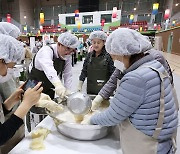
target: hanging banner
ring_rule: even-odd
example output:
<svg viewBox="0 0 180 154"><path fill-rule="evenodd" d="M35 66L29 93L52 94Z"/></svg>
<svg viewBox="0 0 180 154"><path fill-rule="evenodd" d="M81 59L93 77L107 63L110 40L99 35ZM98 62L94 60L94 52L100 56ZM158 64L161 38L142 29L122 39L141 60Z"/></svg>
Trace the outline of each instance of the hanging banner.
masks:
<svg viewBox="0 0 180 154"><path fill-rule="evenodd" d="M27 32L27 25L24 26L24 31Z"/></svg>
<svg viewBox="0 0 180 154"><path fill-rule="evenodd" d="M134 19L134 15L130 15L129 24L132 24Z"/></svg>
<svg viewBox="0 0 180 154"><path fill-rule="evenodd" d="M139 31L142 32L143 28L141 27L140 26Z"/></svg>
<svg viewBox="0 0 180 154"><path fill-rule="evenodd" d="M44 24L44 13L40 13L40 24Z"/></svg>
<svg viewBox="0 0 180 154"><path fill-rule="evenodd" d="M105 20L106 19L102 19L101 22L101 26L104 26Z"/></svg>
<svg viewBox="0 0 180 154"><path fill-rule="evenodd" d="M7 14L6 19L7 22L11 23L11 14Z"/></svg>
<svg viewBox="0 0 180 154"><path fill-rule="evenodd" d="M79 21L77 24L77 28L80 29L81 27L81 23Z"/></svg>
<svg viewBox="0 0 180 154"><path fill-rule="evenodd" d="M78 22L79 20L79 10L75 10L75 21Z"/></svg>
<svg viewBox="0 0 180 154"><path fill-rule="evenodd" d="M41 34L43 31L43 26L41 24L40 29Z"/></svg>
<svg viewBox="0 0 180 154"><path fill-rule="evenodd" d="M117 16L117 7L113 7L112 18L116 18Z"/></svg>
<svg viewBox="0 0 180 154"><path fill-rule="evenodd" d="M79 10L75 10L75 17L79 17Z"/></svg>
<svg viewBox="0 0 180 154"><path fill-rule="evenodd" d="M172 26L175 26L176 22L174 19L172 22Z"/></svg>
<svg viewBox="0 0 180 154"><path fill-rule="evenodd" d="M158 13L159 3L154 3L153 6L152 14L155 15Z"/></svg>
<svg viewBox="0 0 180 154"><path fill-rule="evenodd" d="M166 21L170 16L170 9L166 9L165 11L164 18Z"/></svg>

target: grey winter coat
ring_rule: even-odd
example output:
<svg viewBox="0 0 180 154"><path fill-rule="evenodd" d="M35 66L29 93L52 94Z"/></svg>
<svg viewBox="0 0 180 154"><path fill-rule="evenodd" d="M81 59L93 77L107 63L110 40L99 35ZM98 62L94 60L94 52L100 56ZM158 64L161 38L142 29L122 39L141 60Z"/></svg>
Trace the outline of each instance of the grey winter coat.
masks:
<svg viewBox="0 0 180 154"><path fill-rule="evenodd" d="M115 70L108 81L103 87L98 94L100 95L105 99L109 99L110 95L111 96L113 92L117 87L117 82L118 78L120 81L121 79L126 72L122 73L120 70L116 69ZM161 51L156 50L152 48L153 49L148 50L147 53L149 53L152 57L153 58L160 62L164 67L169 75L169 76L172 84L173 82L173 77L170 66L169 65L167 61L164 57ZM146 58L143 59L146 60Z"/></svg>
<svg viewBox="0 0 180 154"><path fill-rule="evenodd" d="M110 100L110 105L105 111L95 115L91 119L91 123L106 126L111 126L119 124L125 119L129 118L133 126L140 131L149 136L152 136L154 131L156 127L158 117L160 102L160 80L159 76L156 72L149 68L140 67L144 65L148 65L157 69L161 72L165 70L161 63L155 60L150 56L146 56L139 60L132 65L128 68L126 73L121 80L121 82L112 100ZM158 154L166 154L172 148L171 138L177 127L178 121L178 116L175 103L174 97L172 91L172 86L168 77L164 80L165 94L164 98L165 100L165 115L163 125L163 127L159 136Z"/></svg>

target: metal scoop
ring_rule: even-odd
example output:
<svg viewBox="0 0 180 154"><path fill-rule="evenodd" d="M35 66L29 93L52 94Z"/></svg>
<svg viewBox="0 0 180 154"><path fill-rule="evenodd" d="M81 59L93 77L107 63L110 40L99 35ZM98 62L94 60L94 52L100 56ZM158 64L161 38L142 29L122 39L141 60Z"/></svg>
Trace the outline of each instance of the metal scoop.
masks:
<svg viewBox="0 0 180 154"><path fill-rule="evenodd" d="M86 94L80 92L76 92L66 97L67 101L67 106L70 112L71 112L76 115L84 115L88 113L90 111L92 104L90 97Z"/></svg>

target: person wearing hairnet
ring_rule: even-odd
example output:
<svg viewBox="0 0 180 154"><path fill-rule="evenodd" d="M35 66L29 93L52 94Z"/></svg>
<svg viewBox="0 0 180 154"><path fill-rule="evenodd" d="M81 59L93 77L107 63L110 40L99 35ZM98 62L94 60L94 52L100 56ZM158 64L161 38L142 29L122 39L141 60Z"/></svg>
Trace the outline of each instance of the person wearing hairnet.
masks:
<svg viewBox="0 0 180 154"><path fill-rule="evenodd" d="M124 28L120 28L111 33L106 42L106 49L111 55L115 62L116 67L120 70L123 70L124 75L121 80L114 97L110 101L110 106L104 111L91 117L89 122L92 124L96 124L104 126L110 126L119 125L120 131L120 142L123 153L128 154L137 154L141 153L152 154L160 154L175 153L176 148L175 141L178 122L178 107L176 103L172 85L168 74L162 64L153 58L152 56L145 53L152 48L151 43L143 36L140 33L130 29Z"/></svg>
<svg viewBox="0 0 180 154"><path fill-rule="evenodd" d="M0 90L1 96L4 102L11 94L13 93L11 92L14 92L16 88L16 84L14 80L13 81L14 69L12 68L8 68L8 76L1 82L0 86ZM18 38L16 37L20 36L20 29L14 25L10 23L6 22L0 22L0 34L3 34L11 36L15 38Z"/></svg>
<svg viewBox="0 0 180 154"><path fill-rule="evenodd" d="M82 87L86 77L87 77L87 93L90 94L98 94L99 91L108 80L115 69L113 60L112 60L111 56L107 52L104 45L107 37L106 33L105 33L102 31L95 31L90 34L89 39L91 40L92 44L94 50L91 52L89 52L84 62L82 71L79 78L78 91L82 91Z"/></svg>
<svg viewBox="0 0 180 154"><path fill-rule="evenodd" d="M42 43L37 41L36 41L35 45L32 50L33 58L35 54L39 51L42 46Z"/></svg>
<svg viewBox="0 0 180 154"><path fill-rule="evenodd" d="M70 92L72 85L72 63L71 54L76 51L74 50L78 47L79 43L78 38L72 34L68 32L66 32L61 34L58 38L58 43L47 46L43 46L38 52L35 56L29 68L29 79L38 81L42 81L43 91L43 93L49 95L51 99L53 99L55 95L55 94L61 98L63 99L65 96L70 94L72 92ZM39 119L36 123L37 124L43 119L46 114L45 110L43 109L43 105L38 105L42 108L35 107L33 106L31 110L32 112L40 115L41 116L36 118ZM31 117L27 116L27 121L28 131L32 130L31 129L32 124L30 124L30 118ZM64 79L62 80L59 79Z"/></svg>
<svg viewBox="0 0 180 154"><path fill-rule="evenodd" d="M58 40L57 44L53 44L49 46L43 46L38 52L34 58L29 68L29 78L32 79L43 82L43 93L48 94L53 100L54 96L54 92L56 92L56 94L62 98L66 95L68 94L68 88L70 91L72 84L72 72L71 55L79 45L79 42L77 37L68 32L66 32L61 34L58 38ZM62 78L63 76L64 82L64 86L60 78Z"/></svg>
<svg viewBox="0 0 180 154"><path fill-rule="evenodd" d="M19 37L21 33L19 28L13 24L12 24L8 22L0 22L0 34L3 34L11 36L15 38L18 38Z"/></svg>
<svg viewBox="0 0 180 154"><path fill-rule="evenodd" d="M41 83L38 83L33 89L29 88L25 93L22 89L23 85L18 88L17 89L9 98L2 103L1 99L0 106L0 153L4 154L9 152L24 136L24 128L23 123L24 125L23 119L26 114L31 107L37 103L40 97L40 95L43 89L44 88L40 87ZM6 80L6 79L9 75L8 69L13 67L16 63L20 61L22 56L23 48L22 44L17 40L14 38L10 36L2 34L0 34L0 84ZM21 104L19 106L13 114L12 114L7 120L5 116L10 113L14 105L15 105L21 100L22 100ZM24 93L23 97L22 98L22 93Z"/></svg>
<svg viewBox="0 0 180 154"><path fill-rule="evenodd" d="M101 104L104 100L108 100L110 96L112 96L113 93L116 89L121 79L124 75L124 73L120 69L119 67L115 65L117 67L113 73L110 78L107 82L99 92L97 96L96 96L92 102L92 105L91 110L94 111L98 109L101 105ZM173 77L172 72L170 67L167 61L164 57L162 53L162 51L159 51L153 48L149 50L144 54L150 54L154 59L158 61L163 65L167 72L170 78L171 83L173 86L174 88ZM116 62L115 64L117 64Z"/></svg>

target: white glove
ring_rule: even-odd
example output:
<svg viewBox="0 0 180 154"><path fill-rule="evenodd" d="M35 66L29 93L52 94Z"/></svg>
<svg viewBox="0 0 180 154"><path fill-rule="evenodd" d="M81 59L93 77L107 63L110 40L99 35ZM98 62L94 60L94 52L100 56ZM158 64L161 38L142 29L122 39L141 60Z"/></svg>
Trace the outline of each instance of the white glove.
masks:
<svg viewBox="0 0 180 154"><path fill-rule="evenodd" d="M47 108L49 111L54 112L58 112L63 111L64 108L62 106L51 100L51 98L47 95L43 93L41 93L41 96L39 101L37 102L36 107L38 107Z"/></svg>
<svg viewBox="0 0 180 154"><path fill-rule="evenodd" d="M93 113L91 114L89 114L85 115L83 121L82 120L81 124L86 125L91 125L90 121L92 116L95 114Z"/></svg>
<svg viewBox="0 0 180 154"><path fill-rule="evenodd" d="M51 100L50 96L44 93L41 93L40 99L38 100Z"/></svg>
<svg viewBox="0 0 180 154"><path fill-rule="evenodd" d="M62 84L60 81L52 84L55 86L55 92L59 97L64 98L66 94L66 89Z"/></svg>
<svg viewBox="0 0 180 154"><path fill-rule="evenodd" d="M102 101L104 100L102 96L98 95L97 95L92 102L92 105L91 110L93 111L98 109Z"/></svg>
<svg viewBox="0 0 180 154"><path fill-rule="evenodd" d="M84 82L80 80L78 84L78 86L77 91L81 92L82 91L82 87Z"/></svg>

